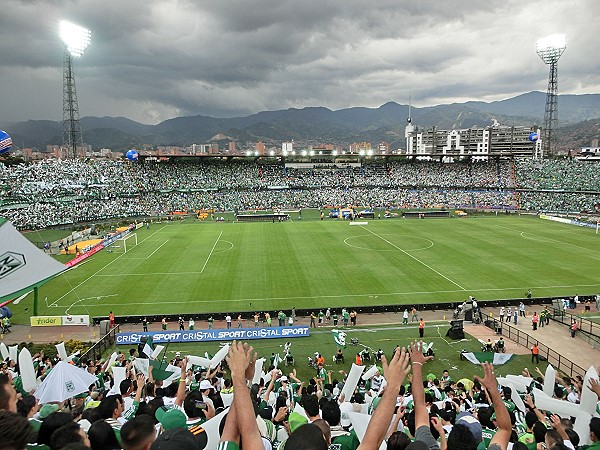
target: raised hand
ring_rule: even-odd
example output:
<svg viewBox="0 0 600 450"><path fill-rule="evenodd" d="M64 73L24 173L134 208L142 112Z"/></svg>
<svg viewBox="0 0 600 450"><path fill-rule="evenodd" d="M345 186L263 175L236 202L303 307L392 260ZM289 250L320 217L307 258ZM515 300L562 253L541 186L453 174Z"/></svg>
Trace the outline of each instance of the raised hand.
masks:
<svg viewBox="0 0 600 450"><path fill-rule="evenodd" d="M497 381L494 372L494 368L492 364L488 362L485 362L481 364L484 371L484 378L478 377L480 376L475 376L475 379L490 392L497 390Z"/></svg>
<svg viewBox="0 0 600 450"><path fill-rule="evenodd" d="M250 363L254 361L253 351L253 347L247 345L241 342L233 341L226 358L233 379L245 379L246 370L250 364Z"/></svg>
<svg viewBox="0 0 600 450"><path fill-rule="evenodd" d="M422 365L433 358L433 356L425 356L422 351L423 347L423 341L419 341L417 342L412 342L408 348L408 352L410 356L410 361L413 363L417 363Z"/></svg>

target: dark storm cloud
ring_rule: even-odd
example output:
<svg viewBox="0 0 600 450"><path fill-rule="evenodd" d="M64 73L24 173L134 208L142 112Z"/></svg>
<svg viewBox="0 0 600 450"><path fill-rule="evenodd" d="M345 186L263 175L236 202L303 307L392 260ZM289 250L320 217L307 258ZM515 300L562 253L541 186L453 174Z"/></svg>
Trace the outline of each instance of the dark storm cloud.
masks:
<svg viewBox="0 0 600 450"><path fill-rule="evenodd" d="M75 64L81 115L124 116L150 124L178 115L200 114L222 116L249 114L266 109L312 106L324 106L334 109L356 106L376 107L388 101L407 102L410 95L417 106L468 100L494 100L533 90L546 90L547 69L535 54L535 38L555 32L567 33L570 45L560 63L560 92L598 92L597 36L594 30L600 7L595 0L581 0L577 7L555 0L484 2L477 0L450 1L422 0L416 2L384 0L371 4L356 0L334 1L235 0L227 1L138 0L97 2L90 0L20 1L8 0L3 3L3 25L0 29L0 93L4 104L12 107L0 110L0 123L34 118L60 120L62 101L62 45L57 36L57 20L65 18L92 29L92 45Z"/></svg>

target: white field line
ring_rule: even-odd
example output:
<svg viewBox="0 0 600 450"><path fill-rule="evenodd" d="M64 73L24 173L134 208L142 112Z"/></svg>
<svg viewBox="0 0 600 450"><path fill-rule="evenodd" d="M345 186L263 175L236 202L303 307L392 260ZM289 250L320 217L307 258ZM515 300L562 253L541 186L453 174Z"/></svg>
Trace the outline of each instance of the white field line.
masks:
<svg viewBox="0 0 600 450"><path fill-rule="evenodd" d="M461 290L466 291L466 289L446 276L441 273L427 264L415 257L404 250L383 237L363 226L361 228L367 231L390 245L411 258L415 261L426 267L435 273L448 281L461 289Z"/></svg>
<svg viewBox="0 0 600 450"><path fill-rule="evenodd" d="M421 291L404 292L382 293L356 294L348 294L332 295L284 297L256 298L227 299L211 300L201 300L193 301L189 300L177 301L169 301L168 304L195 304L216 303L239 302L268 302L280 300L316 300L323 299L327 300L345 298L359 298L364 297L371 298L375 297L402 296L429 295L435 294L463 292L463 290L453 290ZM472 292L512 291L520 292L529 288L533 289L552 288L567 288L572 289L586 287L592 287L599 288L600 284L592 285L566 285L544 286L531 286L507 288L497 288L475 289ZM136 306L155 305L154 301L136 302L102 303L101 307L110 306ZM131 275L135 276L144 275L155 275L150 273L143 274L131 274L113 275L116 276L124 276ZM100 306L97 304L85 304L81 306L93 307ZM175 273L175 275L188 275L189 273ZM173 273L164 273L164 275L174 275ZM114 276L112 275L99 275L102 276ZM194 272L194 274L199 274L199 272Z"/></svg>
<svg viewBox="0 0 600 450"><path fill-rule="evenodd" d="M223 231L221 231L221 232L217 238L201 270L200 273L204 273L203 272L210 258L213 253L215 248L218 243L220 238L223 233Z"/></svg>
<svg viewBox="0 0 600 450"><path fill-rule="evenodd" d="M98 270L98 271L91 275L71 289L64 294L49 305L47 306L55 306L58 302L78 288L97 275L103 270L110 265L126 254L127 253L123 253L118 256L114 259ZM141 241L140 243L148 239L161 230L159 229Z"/></svg>
<svg viewBox="0 0 600 450"><path fill-rule="evenodd" d="M144 259L148 259L150 258L168 242L169 241L168 239L164 242L155 250L148 256Z"/></svg>
<svg viewBox="0 0 600 450"><path fill-rule="evenodd" d="M584 247L555 239L544 236L537 234L532 233L499 225L493 225L496 227L505 229L519 234L523 239L528 239L527 235L531 236L535 240L547 241L567 246L573 247L580 250L591 251L595 255L598 253L588 247Z"/></svg>

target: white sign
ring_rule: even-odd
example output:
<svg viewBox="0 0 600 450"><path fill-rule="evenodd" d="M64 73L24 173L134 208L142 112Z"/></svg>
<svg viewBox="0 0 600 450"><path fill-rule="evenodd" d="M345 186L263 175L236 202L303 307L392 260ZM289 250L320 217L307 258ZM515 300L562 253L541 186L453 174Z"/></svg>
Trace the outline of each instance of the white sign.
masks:
<svg viewBox="0 0 600 450"><path fill-rule="evenodd" d="M88 315L71 315L67 316L62 316L62 324L63 326L68 325L74 325L89 326L90 324L90 316Z"/></svg>

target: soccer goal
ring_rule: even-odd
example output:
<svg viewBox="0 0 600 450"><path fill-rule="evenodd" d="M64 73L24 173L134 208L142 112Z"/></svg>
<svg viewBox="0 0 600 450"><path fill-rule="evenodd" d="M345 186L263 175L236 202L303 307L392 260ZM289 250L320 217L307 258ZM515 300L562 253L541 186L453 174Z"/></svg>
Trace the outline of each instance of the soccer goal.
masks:
<svg viewBox="0 0 600 450"><path fill-rule="evenodd" d="M125 253L132 248L138 244L138 240L137 233L130 233L123 237L118 239L117 240L114 245L111 246L113 252L118 253Z"/></svg>

